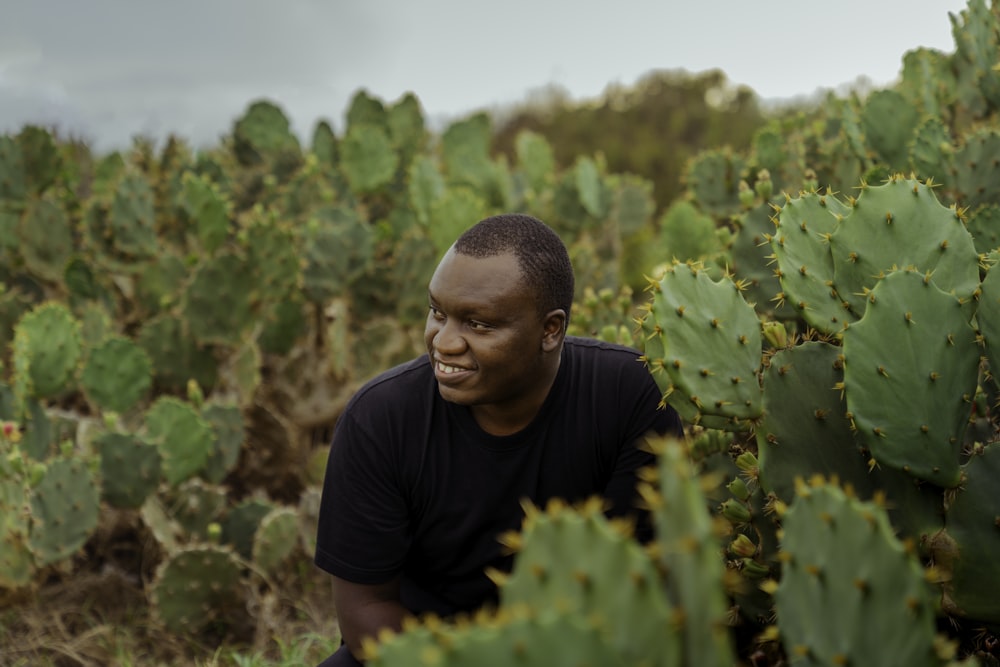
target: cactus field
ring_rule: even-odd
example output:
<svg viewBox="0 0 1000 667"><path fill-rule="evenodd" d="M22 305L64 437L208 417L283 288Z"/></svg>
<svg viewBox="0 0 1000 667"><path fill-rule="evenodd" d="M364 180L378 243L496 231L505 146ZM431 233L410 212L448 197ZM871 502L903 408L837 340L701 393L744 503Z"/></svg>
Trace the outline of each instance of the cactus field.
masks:
<svg viewBox="0 0 1000 667"><path fill-rule="evenodd" d="M685 440L657 442L658 462L638 489L654 517L655 539L645 546L600 512L600 505L529 507L522 531L501 538L517 553L512 573L491 573L500 586L500 608L456 621L425 618L367 645L369 665L860 666L1000 665L1000 403L1000 0L971 0L952 17L953 52L916 49L905 54L898 83L868 94L828 95L821 105L768 118L747 150L708 146L686 164L682 196L658 211L650 178L610 171L600 153L558 165L548 139L528 130L516 136L516 159L495 155L491 116L479 112L431 132L415 94L389 103L358 90L339 133L321 121L307 146L296 137L277 102L253 100L216 146L196 151L178 137L104 155L35 125L0 137L0 665L272 664L252 661L317 644L303 665L331 651L338 638L327 578L311 565L325 453L332 427L352 393L377 372L421 353L428 277L457 234L488 214L521 210L547 221L565 240L578 277L571 333L635 345L664 396L688 424ZM130 640L115 636L114 625L130 625Z"/></svg>

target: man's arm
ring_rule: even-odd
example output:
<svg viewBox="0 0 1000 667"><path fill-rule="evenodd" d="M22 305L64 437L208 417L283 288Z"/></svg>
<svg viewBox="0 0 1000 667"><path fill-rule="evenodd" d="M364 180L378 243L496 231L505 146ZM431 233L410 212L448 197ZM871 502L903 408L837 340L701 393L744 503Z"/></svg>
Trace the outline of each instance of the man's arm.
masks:
<svg viewBox="0 0 1000 667"><path fill-rule="evenodd" d="M350 652L360 661L362 654L362 640L366 637L377 638L379 630L385 628L397 631L401 628L404 618L410 615L400 601L400 580L399 576L383 584L358 584L333 576L334 601L342 637Z"/></svg>

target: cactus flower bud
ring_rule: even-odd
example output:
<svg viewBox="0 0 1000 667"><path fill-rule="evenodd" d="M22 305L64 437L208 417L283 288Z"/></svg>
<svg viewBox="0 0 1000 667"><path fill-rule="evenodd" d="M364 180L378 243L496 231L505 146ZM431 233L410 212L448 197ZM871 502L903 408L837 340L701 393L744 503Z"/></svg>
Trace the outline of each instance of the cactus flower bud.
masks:
<svg viewBox="0 0 1000 667"><path fill-rule="evenodd" d="M748 508L741 502L734 499L730 499L721 504L721 511L724 517L732 523L737 525L746 523L750 521L752 516Z"/></svg>
<svg viewBox="0 0 1000 667"><path fill-rule="evenodd" d="M47 470L46 466L40 462L32 462L29 467L27 472L28 482L31 487L37 487L41 482Z"/></svg>
<svg viewBox="0 0 1000 667"><path fill-rule="evenodd" d="M8 442L15 443L19 442L21 439L21 433L19 427L15 422L8 421L0 422L2 425L2 430L3 436Z"/></svg>
<svg viewBox="0 0 1000 667"><path fill-rule="evenodd" d="M728 548L730 553L735 556L749 558L753 556L757 551L757 547L750 538L741 533L730 543Z"/></svg>
<svg viewBox="0 0 1000 667"><path fill-rule="evenodd" d="M746 501L750 496L750 492L745 482L739 477L735 477L727 486L727 488L734 497L742 501Z"/></svg>
<svg viewBox="0 0 1000 667"><path fill-rule="evenodd" d="M735 463L740 470L746 472L755 473L758 468L758 462L755 456L752 452L744 452L736 458Z"/></svg>
<svg viewBox="0 0 1000 667"><path fill-rule="evenodd" d="M788 340L787 331L785 327L782 323L774 321L762 321L762 333L766 341L775 349L781 349L788 346Z"/></svg>
<svg viewBox="0 0 1000 667"><path fill-rule="evenodd" d="M749 186L745 180L740 180L738 195L741 205L746 209L752 208L756 198L756 194Z"/></svg>

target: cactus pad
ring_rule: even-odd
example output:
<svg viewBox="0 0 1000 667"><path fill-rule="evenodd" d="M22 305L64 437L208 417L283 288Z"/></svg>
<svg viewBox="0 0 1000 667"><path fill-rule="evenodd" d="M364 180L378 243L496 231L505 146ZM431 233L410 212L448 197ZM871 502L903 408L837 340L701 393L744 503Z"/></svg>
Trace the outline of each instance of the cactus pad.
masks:
<svg viewBox="0 0 1000 667"><path fill-rule="evenodd" d="M66 387L75 373L82 350L80 324L66 307L56 302L46 302L24 315L15 327L14 353L15 393L20 387L34 397L45 398L55 395Z"/></svg>
<svg viewBox="0 0 1000 667"><path fill-rule="evenodd" d="M781 581L774 595L782 643L794 664L834 666L838 665L929 666L938 664L933 651L935 608L924 573L914 556L897 540L882 507L846 496L839 488L826 484L811 487L801 484L799 496L783 516L782 549L785 555Z"/></svg>
<svg viewBox="0 0 1000 667"><path fill-rule="evenodd" d="M642 326L647 332L646 361L664 393L664 398L684 416L696 409L696 417L710 416L725 422L728 429L738 428L740 421L758 418L761 413L761 390L758 377L762 340L760 323L754 310L741 297L738 286L728 277L714 283L698 265L676 264L667 270L660 281L654 285L653 297Z"/></svg>
<svg viewBox="0 0 1000 667"><path fill-rule="evenodd" d="M194 634L203 629L213 620L224 620L230 610L239 605L244 593L241 584L242 567L230 549L213 546L198 546L184 549L170 555L158 568L152 586L151 596L155 614L166 627L175 633Z"/></svg>
<svg viewBox="0 0 1000 667"><path fill-rule="evenodd" d="M94 439L94 446L101 458L102 496L112 506L124 508L140 508L147 497L156 490L161 477L162 459L156 447L145 442L138 436L120 433L105 433Z"/></svg>
<svg viewBox="0 0 1000 667"><path fill-rule="evenodd" d="M56 459L47 464L42 478L31 490L32 521L29 547L39 565L46 565L68 557L81 548L97 525L100 507L100 492L93 472L82 458L71 457Z"/></svg>
<svg viewBox="0 0 1000 667"><path fill-rule="evenodd" d="M978 376L980 349L964 308L954 296L942 292L923 274L912 271L897 271L888 275L872 290L864 317L844 331L844 384L847 402L860 438L877 461L941 486L950 487L960 483L959 452L971 411Z"/></svg>
<svg viewBox="0 0 1000 667"><path fill-rule="evenodd" d="M80 380L86 396L102 409L122 413L133 407L148 391L152 384L152 362L144 350L131 340L120 336L112 336L90 351L82 371Z"/></svg>
<svg viewBox="0 0 1000 667"><path fill-rule="evenodd" d="M156 400L144 417L148 439L157 446L162 456L165 478L170 484L175 485L199 472L208 460L213 448L214 437L211 425L190 405L174 397L164 396Z"/></svg>
<svg viewBox="0 0 1000 667"><path fill-rule="evenodd" d="M254 535L252 554L253 561L264 572L272 575L278 572L281 565L285 563L294 552L299 543L299 521L295 508L279 507L269 512L261 521Z"/></svg>

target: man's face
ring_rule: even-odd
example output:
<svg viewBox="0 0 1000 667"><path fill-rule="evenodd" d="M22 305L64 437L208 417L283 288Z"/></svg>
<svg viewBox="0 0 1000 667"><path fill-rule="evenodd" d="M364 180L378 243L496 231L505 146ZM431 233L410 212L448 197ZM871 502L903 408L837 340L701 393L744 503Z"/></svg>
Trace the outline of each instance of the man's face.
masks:
<svg viewBox="0 0 1000 667"><path fill-rule="evenodd" d="M533 291L524 282L517 258L510 253L484 258L476 258L449 250L438 266L429 284L430 306L425 331L425 340L442 397L449 401L470 406L487 406L516 411L519 407L541 401L548 392L551 367L544 363L545 352L551 352L561 341L562 318L558 316L540 317Z"/></svg>

